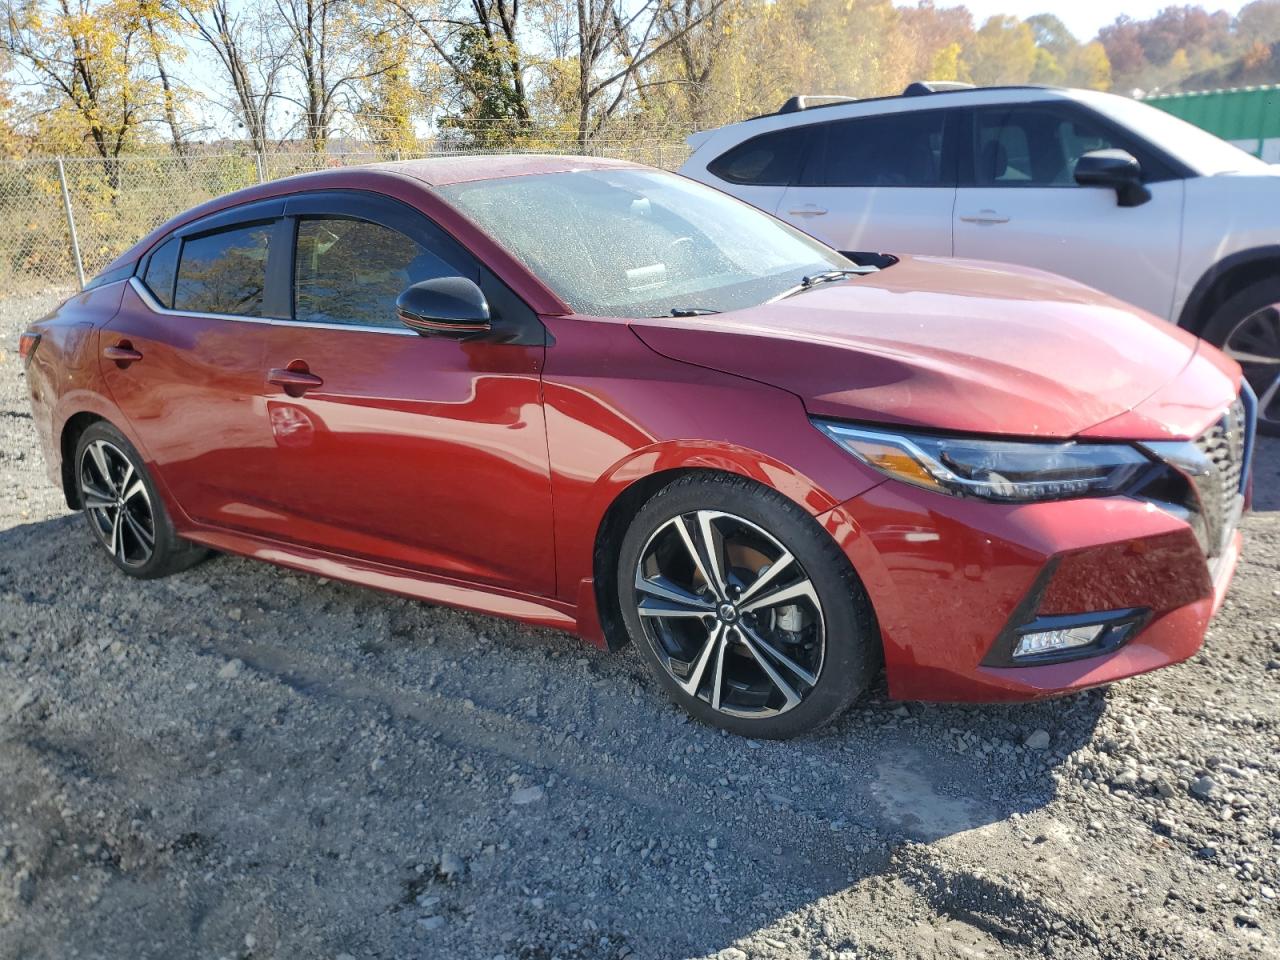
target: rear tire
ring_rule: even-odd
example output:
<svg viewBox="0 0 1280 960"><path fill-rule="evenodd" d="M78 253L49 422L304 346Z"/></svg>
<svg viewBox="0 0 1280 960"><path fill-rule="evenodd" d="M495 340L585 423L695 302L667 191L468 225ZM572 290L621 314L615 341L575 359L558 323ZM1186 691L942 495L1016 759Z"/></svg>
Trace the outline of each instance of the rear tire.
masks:
<svg viewBox="0 0 1280 960"><path fill-rule="evenodd" d="M89 426L78 439L75 452L75 479L82 508L93 539L106 551L115 565L131 576L142 579L158 578L185 570L205 559L209 551L178 536L141 456L120 431L104 420Z"/></svg>
<svg viewBox="0 0 1280 960"><path fill-rule="evenodd" d="M1280 280L1266 280L1247 286L1233 295L1214 311L1201 331L1201 336L1239 362L1258 399L1258 432L1280 437L1280 311L1271 306L1280 302Z"/></svg>
<svg viewBox="0 0 1280 960"><path fill-rule="evenodd" d="M880 640L870 602L853 569L832 538L801 508L774 490L739 477L714 473L691 473L654 494L636 514L622 542L616 590L626 628L667 694L697 719L746 737L782 739L816 730L842 714L870 684L881 661Z"/></svg>

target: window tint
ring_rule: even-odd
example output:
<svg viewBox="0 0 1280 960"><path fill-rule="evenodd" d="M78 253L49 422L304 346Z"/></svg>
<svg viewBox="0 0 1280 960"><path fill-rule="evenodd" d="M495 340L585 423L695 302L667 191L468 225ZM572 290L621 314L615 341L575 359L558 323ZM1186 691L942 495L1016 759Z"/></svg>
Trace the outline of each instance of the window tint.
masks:
<svg viewBox="0 0 1280 960"><path fill-rule="evenodd" d="M371 222L342 218L309 218L298 221L294 283L294 319L302 321L369 326L400 327L395 308L396 297L408 286L427 279L458 275L458 270L404 234Z"/></svg>
<svg viewBox="0 0 1280 960"><path fill-rule="evenodd" d="M1117 148L1133 151L1132 146L1111 135L1099 124L1087 118L1043 107L1030 106L1004 110L980 111L977 115L975 134L975 180L980 185L1073 186L1075 165L1084 153L1100 149Z"/></svg>
<svg viewBox="0 0 1280 960"><path fill-rule="evenodd" d="M833 122L828 125L824 156L825 184L835 186L881 186L924 187L952 184L950 172L944 169L944 133L947 115L942 111L913 111L902 113Z"/></svg>
<svg viewBox="0 0 1280 960"><path fill-rule="evenodd" d="M755 137L731 149L708 165L708 171L720 179L735 183L751 185L787 185L797 181L800 174L809 132L807 127L785 129Z"/></svg>
<svg viewBox="0 0 1280 960"><path fill-rule="evenodd" d="M142 281L159 302L167 308L172 308L175 278L176 278L180 240L175 237L165 242L151 254Z"/></svg>
<svg viewBox="0 0 1280 960"><path fill-rule="evenodd" d="M264 223L186 239L183 243L174 298L174 309L198 312L262 317L268 248L273 225Z"/></svg>

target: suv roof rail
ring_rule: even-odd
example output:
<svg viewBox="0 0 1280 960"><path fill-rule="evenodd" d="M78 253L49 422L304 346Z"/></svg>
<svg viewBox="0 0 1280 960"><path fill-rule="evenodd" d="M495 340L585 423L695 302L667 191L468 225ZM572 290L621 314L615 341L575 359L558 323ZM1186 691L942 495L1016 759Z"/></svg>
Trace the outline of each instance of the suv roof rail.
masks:
<svg viewBox="0 0 1280 960"><path fill-rule="evenodd" d="M975 89L975 84L956 81L916 81L906 87L902 95L906 97L927 95L942 92Z"/></svg>
<svg viewBox="0 0 1280 960"><path fill-rule="evenodd" d="M787 99L778 111L777 115L793 113L821 107L837 105L843 103L854 102L857 98L853 97L836 95L796 95Z"/></svg>

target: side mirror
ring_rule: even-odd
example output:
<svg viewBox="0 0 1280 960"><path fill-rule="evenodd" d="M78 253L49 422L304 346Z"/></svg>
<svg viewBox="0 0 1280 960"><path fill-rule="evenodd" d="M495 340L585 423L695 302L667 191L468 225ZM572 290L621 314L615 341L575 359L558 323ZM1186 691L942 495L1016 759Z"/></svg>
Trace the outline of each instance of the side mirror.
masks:
<svg viewBox="0 0 1280 960"><path fill-rule="evenodd" d="M488 302L477 284L462 276L429 279L410 286L399 295L396 304L398 318L406 326L423 336L440 336L465 339L475 335L487 334L491 329L491 317Z"/></svg>
<svg viewBox="0 0 1280 960"><path fill-rule="evenodd" d="M1138 206L1151 199L1151 194L1142 181L1142 172L1138 160L1126 151L1118 149L1104 149L1087 152L1080 157L1075 167L1074 176L1076 183L1082 186L1100 186L1115 190L1118 205L1124 207Z"/></svg>

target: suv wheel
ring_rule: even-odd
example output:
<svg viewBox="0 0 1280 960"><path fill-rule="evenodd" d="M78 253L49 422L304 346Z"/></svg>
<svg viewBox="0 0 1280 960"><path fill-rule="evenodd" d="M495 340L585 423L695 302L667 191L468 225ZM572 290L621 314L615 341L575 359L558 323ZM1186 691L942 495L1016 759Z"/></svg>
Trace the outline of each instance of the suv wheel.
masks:
<svg viewBox="0 0 1280 960"><path fill-rule="evenodd" d="M1249 382L1258 398L1258 431L1270 435L1280 435L1280 281L1266 280L1242 289L1220 306L1209 319L1201 333L1203 338L1218 346L1228 355L1240 363Z"/></svg>

